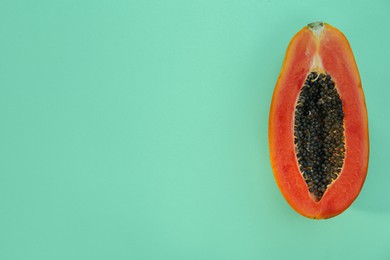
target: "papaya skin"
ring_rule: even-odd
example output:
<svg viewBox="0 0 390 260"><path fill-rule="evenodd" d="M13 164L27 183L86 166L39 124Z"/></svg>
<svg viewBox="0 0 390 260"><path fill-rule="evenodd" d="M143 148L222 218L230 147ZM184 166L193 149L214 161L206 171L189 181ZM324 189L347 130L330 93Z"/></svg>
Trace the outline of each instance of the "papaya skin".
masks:
<svg viewBox="0 0 390 260"><path fill-rule="evenodd" d="M367 111L360 77L352 50L347 39L341 31L326 23L316 22L304 27L292 38L287 49L280 74L275 87L270 109L269 124L269 143L271 164L276 182L283 196L293 209L305 217L316 219L327 219L340 214L350 206L359 194L366 178L369 156L369 141ZM325 72L331 75L343 103L346 153L343 167L339 176L326 190L321 200L316 202L311 197L306 184L299 169L295 153L293 128L295 107L298 96L307 76L312 71Z"/></svg>

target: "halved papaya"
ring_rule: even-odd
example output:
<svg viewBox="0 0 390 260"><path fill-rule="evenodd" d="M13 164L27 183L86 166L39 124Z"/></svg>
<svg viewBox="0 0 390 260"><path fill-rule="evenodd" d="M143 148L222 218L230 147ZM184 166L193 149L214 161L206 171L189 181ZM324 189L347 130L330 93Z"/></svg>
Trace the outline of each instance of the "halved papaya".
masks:
<svg viewBox="0 0 390 260"><path fill-rule="evenodd" d="M320 22L314 22L305 27L294 36L289 45L286 53L281 72L277 81L272 100L269 119L269 135L270 157L275 179L281 192L292 208L302 215L309 218L318 219L330 218L341 213L349 207L358 195L366 178L369 154L369 143L367 113L364 95L358 70L353 54L347 39L342 32L328 24Z"/></svg>

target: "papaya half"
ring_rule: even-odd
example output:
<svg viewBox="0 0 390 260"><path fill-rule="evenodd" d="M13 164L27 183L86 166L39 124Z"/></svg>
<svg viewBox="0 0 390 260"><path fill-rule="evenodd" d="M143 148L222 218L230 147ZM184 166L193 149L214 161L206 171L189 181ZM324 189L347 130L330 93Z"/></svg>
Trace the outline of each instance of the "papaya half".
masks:
<svg viewBox="0 0 390 260"><path fill-rule="evenodd" d="M293 37L288 47L280 74L275 87L270 110L269 123L269 142L271 163L277 185L290 206L303 216L315 219L324 219L333 217L341 213L349 207L358 195L364 183L367 173L369 154L369 141L367 111L359 72L349 42L342 32L328 24L320 22L315 22L306 26Z"/></svg>

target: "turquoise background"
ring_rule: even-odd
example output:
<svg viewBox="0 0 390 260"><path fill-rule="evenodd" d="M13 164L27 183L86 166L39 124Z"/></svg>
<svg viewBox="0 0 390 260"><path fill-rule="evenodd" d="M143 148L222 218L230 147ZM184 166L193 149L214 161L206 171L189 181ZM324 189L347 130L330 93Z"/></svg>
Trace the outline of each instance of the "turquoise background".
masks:
<svg viewBox="0 0 390 260"><path fill-rule="evenodd" d="M32 1L0 0L0 260L59 259L85 260L116 259L344 259L390 259L390 210L389 119L390 1L262 1L248 0L226 1L120 1L106 0ZM353 205L342 215L326 221L309 220L295 213L283 199L274 181L269 161L267 127L270 102L287 45L293 35L306 24L321 19L341 29L351 42L361 74L370 118L371 156L368 177L360 195Z"/></svg>

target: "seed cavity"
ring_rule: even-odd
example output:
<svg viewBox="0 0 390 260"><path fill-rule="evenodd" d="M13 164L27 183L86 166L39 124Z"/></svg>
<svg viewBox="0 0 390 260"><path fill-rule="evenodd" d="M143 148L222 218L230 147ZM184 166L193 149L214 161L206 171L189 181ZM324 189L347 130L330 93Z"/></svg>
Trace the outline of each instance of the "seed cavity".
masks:
<svg viewBox="0 0 390 260"><path fill-rule="evenodd" d="M329 185L333 183L339 175L343 166L345 154L344 113L341 99L337 91L336 87L329 74L311 72L307 77L299 95L297 104L295 108L294 131L294 140L296 156L300 170L307 185L309 192L312 194L315 201L320 201Z"/></svg>

